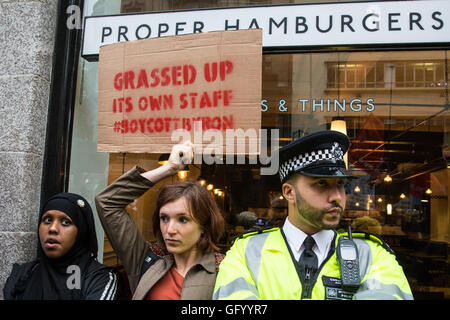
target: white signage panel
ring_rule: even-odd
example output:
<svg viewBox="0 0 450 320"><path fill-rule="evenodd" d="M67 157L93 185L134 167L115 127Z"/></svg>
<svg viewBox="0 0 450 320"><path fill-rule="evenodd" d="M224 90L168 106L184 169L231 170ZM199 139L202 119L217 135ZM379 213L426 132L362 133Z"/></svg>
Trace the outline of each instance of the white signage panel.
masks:
<svg viewBox="0 0 450 320"><path fill-rule="evenodd" d="M315 4L301 4L232 8L187 10L183 11L160 12L87 17L85 21L82 56L95 59L101 46L118 42L166 36L215 31L259 28L263 29L263 47L287 47L367 45L391 44L446 43L450 42L450 1L444 0L428 1L403 1Z"/></svg>

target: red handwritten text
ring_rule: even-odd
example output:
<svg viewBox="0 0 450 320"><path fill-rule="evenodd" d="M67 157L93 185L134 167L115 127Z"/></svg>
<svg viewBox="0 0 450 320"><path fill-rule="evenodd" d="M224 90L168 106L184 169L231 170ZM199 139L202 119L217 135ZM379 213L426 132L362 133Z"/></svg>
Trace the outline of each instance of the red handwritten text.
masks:
<svg viewBox="0 0 450 320"><path fill-rule="evenodd" d="M227 60L228 61L221 61L220 63L216 62L210 63L206 63L204 66L204 76L206 81L211 82L215 81L217 78L218 72L220 77L220 81L224 81L227 74L230 74L233 70L233 64L231 61Z"/></svg>
<svg viewBox="0 0 450 320"><path fill-rule="evenodd" d="M131 90L143 88L153 88L159 86L163 87L168 86L177 86L193 84L197 78L197 70L195 66L191 64L186 64L184 65L170 66L159 68L154 68L150 70L142 69L138 71L129 70L124 72L120 72L115 75L113 83L114 89L118 91L127 90ZM222 81L226 81L226 76L233 72L234 67L232 62L228 60L224 61L207 63L203 64L203 72L204 78L207 82Z"/></svg>
<svg viewBox="0 0 450 320"><path fill-rule="evenodd" d="M133 111L136 104L139 111L147 111L173 110L175 106L174 96L171 94L165 95L153 96L142 96L136 99L138 100L133 102L133 97L130 96L117 98L113 99L112 107L113 113L129 113ZM229 106L233 97L233 90L217 90L211 92L205 91L200 93L194 92L180 94L178 98L179 105L177 106L181 109L212 108L223 106Z"/></svg>
<svg viewBox="0 0 450 320"><path fill-rule="evenodd" d="M185 110L188 106L195 110L196 107L200 108L211 107L215 107L219 106L219 101L223 99L223 106L230 106L230 101L232 97L232 90L221 90L217 91L213 91L211 94L206 91L200 94L196 92L184 93L180 95L180 108Z"/></svg>
<svg viewBox="0 0 450 320"><path fill-rule="evenodd" d="M221 130L234 129L234 119L232 114L231 116L201 117L186 118L168 117L142 118L136 119L124 119L120 121L116 121L113 128L114 132L123 134L130 133L158 133L165 132L167 133L179 129L184 129L190 131L193 127L195 121L202 121L202 130L205 131L211 129Z"/></svg>
<svg viewBox="0 0 450 320"><path fill-rule="evenodd" d="M148 74L146 69L139 70L138 74L131 70L129 71L117 73L114 78L114 88L119 91L126 89L132 89L147 88L161 86L167 86L171 85L175 86L192 84L196 79L197 71L193 65L184 65L180 66L177 66L152 69Z"/></svg>

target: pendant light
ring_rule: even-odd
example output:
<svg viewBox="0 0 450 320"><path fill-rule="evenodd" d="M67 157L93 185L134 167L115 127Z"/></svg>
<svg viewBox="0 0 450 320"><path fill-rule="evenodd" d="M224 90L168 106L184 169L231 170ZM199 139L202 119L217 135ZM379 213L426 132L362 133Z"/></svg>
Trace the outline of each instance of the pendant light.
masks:
<svg viewBox="0 0 450 320"><path fill-rule="evenodd" d="M387 204L387 215L392 215L392 204L388 203L390 204Z"/></svg>

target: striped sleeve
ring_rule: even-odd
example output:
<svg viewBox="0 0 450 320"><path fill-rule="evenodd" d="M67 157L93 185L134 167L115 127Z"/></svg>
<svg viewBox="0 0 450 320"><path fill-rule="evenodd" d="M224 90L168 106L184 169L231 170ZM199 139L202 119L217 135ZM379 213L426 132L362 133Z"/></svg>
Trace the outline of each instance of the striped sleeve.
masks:
<svg viewBox="0 0 450 320"><path fill-rule="evenodd" d="M110 271L109 274L109 278L108 282L104 288L103 292L101 296L100 300L114 300L116 296L117 284L117 280L116 276L114 272Z"/></svg>
<svg viewBox="0 0 450 320"><path fill-rule="evenodd" d="M113 270L103 269L103 270L96 272L89 280L87 284L86 291L85 300L115 300L117 293L117 277Z"/></svg>

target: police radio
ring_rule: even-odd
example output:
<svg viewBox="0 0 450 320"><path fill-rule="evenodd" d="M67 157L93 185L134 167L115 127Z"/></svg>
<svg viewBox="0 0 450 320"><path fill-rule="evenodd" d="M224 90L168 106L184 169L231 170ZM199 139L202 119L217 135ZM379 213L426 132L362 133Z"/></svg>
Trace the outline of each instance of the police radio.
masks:
<svg viewBox="0 0 450 320"><path fill-rule="evenodd" d="M339 260L341 272L342 288L343 286L344 290L356 291L360 285L359 260L358 255L358 251L356 245L353 240L351 232L351 228L349 224L348 231L348 238L340 237L338 241L337 249L336 253Z"/></svg>

